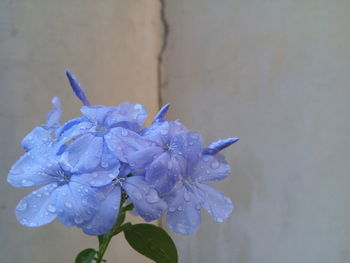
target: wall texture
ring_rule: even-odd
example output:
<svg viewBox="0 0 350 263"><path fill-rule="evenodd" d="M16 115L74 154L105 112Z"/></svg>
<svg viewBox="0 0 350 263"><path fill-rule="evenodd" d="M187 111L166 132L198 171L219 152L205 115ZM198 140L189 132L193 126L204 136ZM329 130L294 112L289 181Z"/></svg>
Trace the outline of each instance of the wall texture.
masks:
<svg viewBox="0 0 350 263"><path fill-rule="evenodd" d="M169 118L179 118L190 128L204 133L207 142L223 137L238 136L242 140L225 152L233 167L232 178L216 185L234 200L236 208L230 219L222 224L215 223L205 216L199 233L190 237L174 235L181 254L180 262L203 263L239 263L350 262L350 211L349 207L350 163L350 119L349 115L350 81L350 1L302 0L266 1L256 0L180 0L176 1L166 0L166 18L169 24L169 36L163 64L163 103L173 103Z"/></svg>
<svg viewBox="0 0 350 263"><path fill-rule="evenodd" d="M1 151L0 156L0 262L7 263L11 262L46 263L72 262L77 252L86 247L97 247L97 238L84 236L80 230L66 228L57 222L38 229L29 229L21 226L14 217L13 210L19 200L29 191L11 188L6 182L7 173L11 165L21 154L19 143L24 135L36 125L43 123L46 113L51 107L50 101L53 96L58 96L62 99L65 120L78 114L80 103L73 95L65 78L64 69L70 69L79 79L84 86L92 102L97 104L116 105L123 101L139 102L144 104L153 115L157 109L158 103L157 83L158 79L157 62L161 42L160 37L159 0L117 1L108 0L104 1L82 0L77 1L1 0L0 5L0 122L1 129L0 144ZM106 258L113 258L117 262L149 262L143 257L132 251L123 239L118 238L113 243Z"/></svg>

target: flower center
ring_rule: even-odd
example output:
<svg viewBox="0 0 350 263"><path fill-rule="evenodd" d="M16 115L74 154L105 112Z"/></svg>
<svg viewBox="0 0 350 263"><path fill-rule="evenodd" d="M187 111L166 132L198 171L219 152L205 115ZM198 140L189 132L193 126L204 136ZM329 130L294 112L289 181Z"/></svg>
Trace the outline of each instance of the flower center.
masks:
<svg viewBox="0 0 350 263"><path fill-rule="evenodd" d="M69 182L71 177L71 174L61 170L62 171L58 171L59 179L60 184L65 184Z"/></svg>
<svg viewBox="0 0 350 263"><path fill-rule="evenodd" d="M95 130L96 133L103 134L108 130L106 126L101 125L97 125L94 130Z"/></svg>

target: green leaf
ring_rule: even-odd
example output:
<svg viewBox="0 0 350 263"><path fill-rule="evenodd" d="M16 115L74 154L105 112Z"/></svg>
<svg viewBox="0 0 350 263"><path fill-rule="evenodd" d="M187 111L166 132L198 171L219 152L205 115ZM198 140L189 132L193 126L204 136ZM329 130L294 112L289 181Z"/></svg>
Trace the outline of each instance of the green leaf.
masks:
<svg viewBox="0 0 350 263"><path fill-rule="evenodd" d="M91 248L87 248L87 249L82 250L77 256L75 260L75 263L92 263L94 259L96 252L95 250Z"/></svg>
<svg viewBox="0 0 350 263"><path fill-rule="evenodd" d="M124 234L126 239L131 246L137 251L147 257L153 260L157 263L178 263L178 256L176 246L171 238L163 229L151 224L136 224L124 229Z"/></svg>

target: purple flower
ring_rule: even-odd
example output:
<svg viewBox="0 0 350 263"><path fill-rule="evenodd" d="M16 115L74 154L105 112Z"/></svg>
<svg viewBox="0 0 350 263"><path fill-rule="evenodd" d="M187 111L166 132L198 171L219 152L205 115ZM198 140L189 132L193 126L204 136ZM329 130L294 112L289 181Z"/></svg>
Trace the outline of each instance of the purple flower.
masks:
<svg viewBox="0 0 350 263"><path fill-rule="evenodd" d="M167 207L165 201L161 199L156 191L147 184L142 176L126 176L129 172L126 166L116 175L112 180L107 174L100 175L106 179L100 178L99 183L92 186L94 187L98 187L99 192L103 197L98 210L94 215L92 219L83 226L83 231L88 234L93 235L99 235L108 232L115 222L119 209L122 190L126 192L130 200L134 205L136 210L141 217L148 222L160 218L163 214ZM92 183L90 180L90 186Z"/></svg>
<svg viewBox="0 0 350 263"><path fill-rule="evenodd" d="M201 141L199 135L187 129L178 121L164 121L163 118L170 105L165 105L157 115L152 125L141 132L143 138L150 142L148 147L145 142L137 151L127 155L128 160L133 174L145 176L145 180L158 191L161 196L169 192L181 178L182 168L188 160L194 158L192 155L201 151Z"/></svg>
<svg viewBox="0 0 350 263"><path fill-rule="evenodd" d="M201 221L201 215L200 211L203 207L216 222L223 222L231 214L233 207L231 200L223 195L221 192L203 183L222 180L228 176L230 172L230 167L221 154L212 155L204 154L200 154L197 158L187 162L187 164L184 168L182 178L177 184L173 191L164 197L168 204L168 211L166 221L171 230L175 232L188 235L196 232L199 228Z"/></svg>
<svg viewBox="0 0 350 263"><path fill-rule="evenodd" d="M98 105L90 106L84 106L80 109L84 116L72 120L68 122L59 130L58 135L61 140L67 142L72 140L64 151L63 156L67 161L73 165L75 171L88 171L93 169L100 164L105 168L114 166L120 161L126 162L125 153L133 151L136 146L138 147L138 132L143 124L147 116L147 110L140 104L133 104L126 102L116 106L102 106ZM67 72L70 83L75 93L78 97L85 105L90 105L84 92L79 84L71 73Z"/></svg>
<svg viewBox="0 0 350 263"><path fill-rule="evenodd" d="M80 174L71 171L71 167L60 160L60 157L48 152L45 154L32 156L31 154L26 154L15 163L11 169L8 176L8 182L15 187L44 186L29 194L20 201L15 210L16 216L19 222L25 226L36 227L49 223L58 217L62 223L68 226L80 226L89 221L97 210L98 206L97 194L96 190L87 183L87 179L95 177L91 174ZM105 171L97 171L96 174L105 173Z"/></svg>

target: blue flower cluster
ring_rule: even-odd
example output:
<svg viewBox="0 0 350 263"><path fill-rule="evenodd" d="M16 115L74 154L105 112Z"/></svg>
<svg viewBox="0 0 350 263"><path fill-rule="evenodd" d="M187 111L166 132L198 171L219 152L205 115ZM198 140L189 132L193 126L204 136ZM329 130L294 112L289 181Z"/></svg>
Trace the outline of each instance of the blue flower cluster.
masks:
<svg viewBox="0 0 350 263"><path fill-rule="evenodd" d="M108 232L116 221L122 196L126 197L134 206L137 213L147 222L160 218L165 212L167 224L173 231L184 234L191 234L198 230L201 220L200 209L204 208L215 221L222 222L229 216L233 208L231 200L218 191L205 183L224 179L230 172L230 166L219 152L239 139L237 138L222 139L204 148L201 136L189 130L178 121L168 121L164 119L170 105L165 105L156 116L149 127L142 128L147 115L146 109L140 104L123 103L117 106L108 106L90 105L84 91L74 76L68 70L66 74L74 92L84 105L81 109L82 116L60 125L61 107L58 97L52 99L53 109L46 115L47 123L33 129L21 142L25 152L12 167L8 176L8 182L14 187L27 187L42 186L25 197L19 202L15 210L16 217L21 224L30 227L37 227L51 222L57 217L64 225L80 227L88 235L99 235Z"/></svg>

